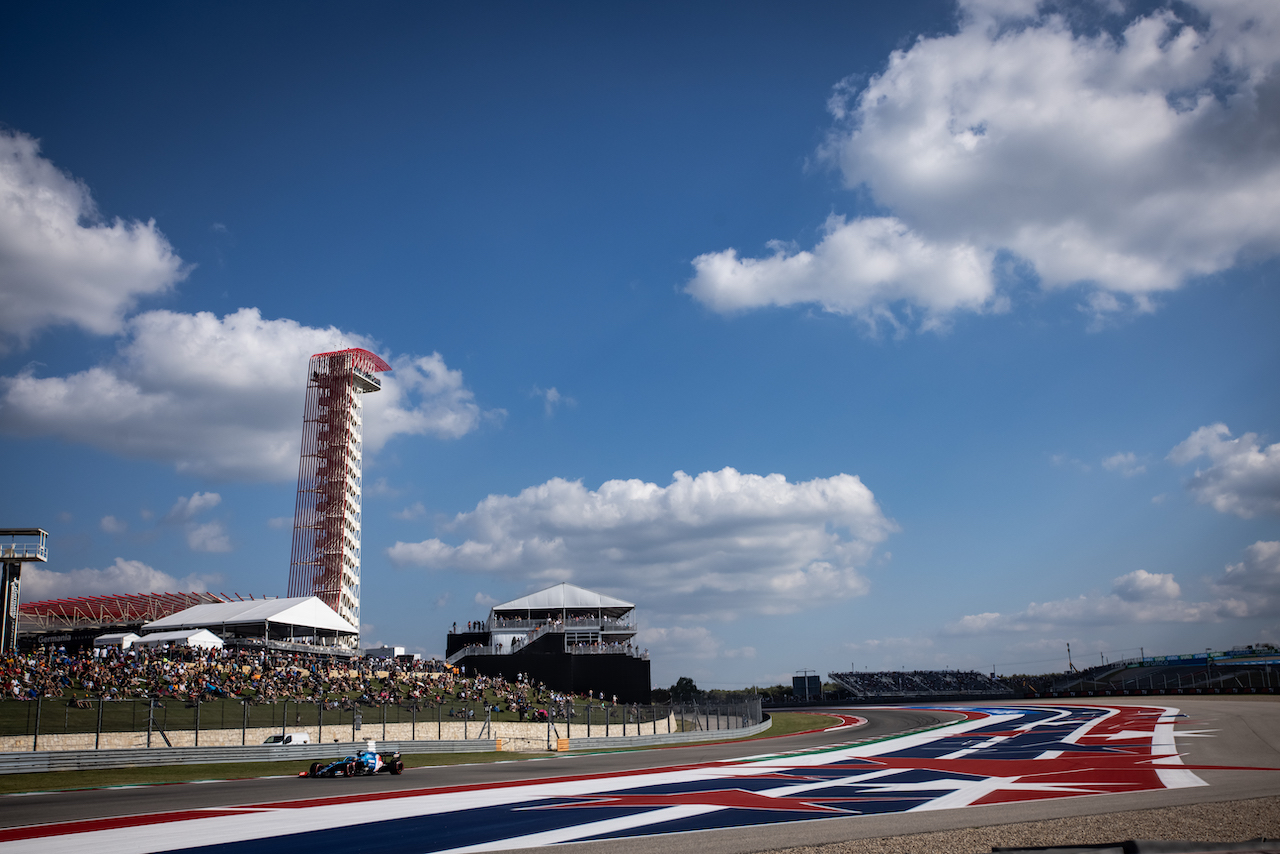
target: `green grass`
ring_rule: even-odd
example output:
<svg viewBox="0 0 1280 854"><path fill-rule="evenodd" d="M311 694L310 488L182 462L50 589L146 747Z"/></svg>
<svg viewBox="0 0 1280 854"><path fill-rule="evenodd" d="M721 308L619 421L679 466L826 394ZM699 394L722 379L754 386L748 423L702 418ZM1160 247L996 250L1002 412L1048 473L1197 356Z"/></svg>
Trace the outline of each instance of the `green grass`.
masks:
<svg viewBox="0 0 1280 854"><path fill-rule="evenodd" d="M206 780L220 780L275 776L294 776L308 769L310 760L161 766L83 771L44 772L22 774L0 775L0 794L6 794L129 785L149 785ZM406 767L444 766L505 761L518 761L555 755L546 753L481 752L456 754L401 754ZM831 716L805 713L778 712L771 714L772 726L762 733L737 740L744 740L783 735L823 728L839 723L839 719Z"/></svg>

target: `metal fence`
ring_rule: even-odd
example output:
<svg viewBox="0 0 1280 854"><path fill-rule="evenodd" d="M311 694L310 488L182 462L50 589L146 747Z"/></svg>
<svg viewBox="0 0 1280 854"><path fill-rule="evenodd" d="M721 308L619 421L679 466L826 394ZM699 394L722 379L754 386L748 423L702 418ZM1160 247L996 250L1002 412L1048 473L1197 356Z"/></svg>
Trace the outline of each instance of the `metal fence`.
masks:
<svg viewBox="0 0 1280 854"><path fill-rule="evenodd" d="M446 723L461 724L462 740L494 738L493 722L518 721L547 724L547 739L609 738L697 731L731 736L733 730L759 725L763 719L759 697L736 701L657 705L566 702L510 713L476 700L422 706L391 704L330 709L319 703L287 701L259 704L230 698L198 702L170 698L130 700L40 698L30 701L0 700L0 736L29 737L32 751L41 750L40 740L49 736L92 735L92 748L105 748L104 736L119 733L145 734L145 747L172 747L175 735L182 734L181 742L200 747L202 734L217 733L222 746L230 742L245 746L261 742L266 731L283 734L304 729L318 732L317 742L357 740L370 737L387 740L389 726L400 725L394 732L403 740L406 724L410 741L444 739Z"/></svg>
<svg viewBox="0 0 1280 854"><path fill-rule="evenodd" d="M146 733L147 746L169 745L172 733L194 733L194 745L198 746L200 733L240 731L239 744L250 745L250 730L259 737L264 729L284 733L300 729L318 729L319 741L335 739L355 740L372 726L376 728L396 724L409 724L412 739L440 738L443 722L462 721L465 738L482 737L490 712L481 702L460 702L425 707L393 704L329 708L317 703L286 701L261 704L232 699L186 701L172 698L127 700L39 698L29 701L0 701L0 736L30 736L37 750L40 736L83 734L94 734L96 747L100 746L104 733Z"/></svg>

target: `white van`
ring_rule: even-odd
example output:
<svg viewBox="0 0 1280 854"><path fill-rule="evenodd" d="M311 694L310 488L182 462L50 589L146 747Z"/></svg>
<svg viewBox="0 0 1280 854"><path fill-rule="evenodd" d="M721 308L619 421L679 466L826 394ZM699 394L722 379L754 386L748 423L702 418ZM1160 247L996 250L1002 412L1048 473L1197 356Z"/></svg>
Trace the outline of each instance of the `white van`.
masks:
<svg viewBox="0 0 1280 854"><path fill-rule="evenodd" d="M270 736L263 742L264 744L293 745L310 743L309 736L306 732L296 732Z"/></svg>

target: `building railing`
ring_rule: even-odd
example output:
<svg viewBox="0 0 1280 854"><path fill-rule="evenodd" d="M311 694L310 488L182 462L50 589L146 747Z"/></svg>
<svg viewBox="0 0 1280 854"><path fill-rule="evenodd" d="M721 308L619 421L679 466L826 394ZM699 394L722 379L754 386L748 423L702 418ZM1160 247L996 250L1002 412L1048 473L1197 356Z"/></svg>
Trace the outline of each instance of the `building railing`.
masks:
<svg viewBox="0 0 1280 854"><path fill-rule="evenodd" d="M636 628L634 619L600 618L591 617L578 619L572 618L567 620L527 619L512 618L508 619L494 619L481 624L481 631L533 630L546 625L552 626L561 631L567 630L571 631L604 630L618 629L631 630Z"/></svg>
<svg viewBox="0 0 1280 854"><path fill-rule="evenodd" d="M47 545L34 543L9 543L0 548L0 560L9 560L26 561L30 560L47 561L48 554Z"/></svg>
<svg viewBox="0 0 1280 854"><path fill-rule="evenodd" d="M637 659L648 660L648 653L638 648L624 644L571 644L565 646L565 651L575 655L609 654L611 655L624 654Z"/></svg>

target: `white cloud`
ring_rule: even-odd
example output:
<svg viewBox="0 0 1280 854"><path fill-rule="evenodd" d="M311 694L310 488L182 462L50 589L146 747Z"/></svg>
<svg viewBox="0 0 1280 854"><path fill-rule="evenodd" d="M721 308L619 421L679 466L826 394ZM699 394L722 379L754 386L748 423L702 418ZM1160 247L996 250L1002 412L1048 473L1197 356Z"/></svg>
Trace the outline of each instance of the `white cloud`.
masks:
<svg viewBox="0 0 1280 854"><path fill-rule="evenodd" d="M200 513L217 506L221 501L221 495L212 492L206 493L196 492L190 498L184 497L179 497L165 518L172 521L188 521Z"/></svg>
<svg viewBox="0 0 1280 854"><path fill-rule="evenodd" d="M195 574L179 579L135 560L127 560L118 557L113 565L101 570L88 568L64 572L53 571L32 564L23 570L20 596L24 602L40 601L49 599L99 595L163 592L208 592L210 584L221 582L219 577Z"/></svg>
<svg viewBox="0 0 1280 854"><path fill-rule="evenodd" d="M989 612L965 616L943 628L946 635L974 635L1001 632L1025 632L1053 626L1089 626L1160 622L1175 623L1215 622L1227 618L1244 616L1242 603L1225 598L1210 602L1190 603L1182 600L1180 587L1172 575L1137 570L1113 579L1111 594L1092 593L1073 598L1030 604L1025 610L1011 614Z"/></svg>
<svg viewBox="0 0 1280 854"><path fill-rule="evenodd" d="M710 629L704 626L647 626L641 626L634 641L643 649L649 649L651 659L667 662L715 659L723 654L723 644Z"/></svg>
<svg viewBox="0 0 1280 854"><path fill-rule="evenodd" d="M106 515L100 521L100 528L105 532L115 534L123 533L127 530L128 526L127 522L118 519L111 515Z"/></svg>
<svg viewBox="0 0 1280 854"><path fill-rule="evenodd" d="M292 527L293 521L293 517L281 516L283 517L272 517L267 520L268 527L279 530Z"/></svg>
<svg viewBox="0 0 1280 854"><path fill-rule="evenodd" d="M409 521L421 519L427 517L427 512L425 507L420 501L415 503L403 509L392 514L393 518Z"/></svg>
<svg viewBox="0 0 1280 854"><path fill-rule="evenodd" d="M1262 448L1255 433L1247 433L1237 439L1230 439L1230 431L1224 423L1199 428L1169 453L1168 459L1178 465L1184 465L1203 456L1212 464L1205 470L1197 469L1187 486L1200 503L1208 504L1221 513L1232 513L1243 518L1252 518L1259 514L1280 515L1280 442Z"/></svg>
<svg viewBox="0 0 1280 854"><path fill-rule="evenodd" d="M1074 32L1064 17L1039 13L1033 2L963 2L961 25L952 35L924 38L890 56L884 71L865 82L844 81L829 103L837 124L820 154L840 169L849 187L864 187L885 214L850 220L832 218L812 252L775 246L771 257L741 259L733 249L698 256L688 292L717 311L807 303L874 321L896 311L926 327L939 325L950 312L999 310L1004 305L990 262L1002 250L1028 263L1045 290L1086 282L1084 309L1096 315L1128 309L1151 310L1155 294L1180 287L1189 279L1280 252L1280 162L1273 144L1280 116L1280 3L1193 2L1189 13L1208 22L1193 29L1168 8L1135 18L1115 37L1103 31Z"/></svg>
<svg viewBox="0 0 1280 854"><path fill-rule="evenodd" d="M221 522L213 521L205 523L187 526L186 537L189 548L198 552L219 553L231 551L232 547L227 533Z"/></svg>
<svg viewBox="0 0 1280 854"><path fill-rule="evenodd" d="M857 569L896 526L883 515L870 490L855 476L843 475L792 484L781 475L755 476L727 468L693 477L678 471L668 487L635 480L612 480L592 492L579 483L556 478L512 496L490 495L471 512L459 513L449 528L470 534L456 546L435 537L418 543L397 542L388 552L394 563L436 569L499 573L530 584L569 581L636 600L657 613L731 618L748 614L793 612L811 604L865 594L868 584Z"/></svg>
<svg viewBox="0 0 1280 854"><path fill-rule="evenodd" d="M477 592L474 597L475 604L488 608L500 603L499 601L491 596L482 592Z"/></svg>
<svg viewBox="0 0 1280 854"><path fill-rule="evenodd" d="M532 396L543 398L545 416L551 417L559 406L576 407L576 399L561 394L555 386L547 389L543 389L535 385L532 390Z"/></svg>
<svg viewBox="0 0 1280 854"><path fill-rule="evenodd" d="M1113 582L1113 594L1128 602L1175 600L1181 596L1180 586L1175 580L1172 574L1158 574L1139 569L1117 578Z"/></svg>
<svg viewBox="0 0 1280 854"><path fill-rule="evenodd" d="M1213 580L1214 589L1221 594L1241 603L1249 615L1262 615L1275 616L1280 614L1280 541L1258 541L1247 548L1245 561L1226 567L1223 575Z"/></svg>
<svg viewBox="0 0 1280 854"><path fill-rule="evenodd" d="M1104 469L1117 472L1127 478L1146 472L1145 464L1140 463L1134 452L1118 452L1113 455L1102 460L1101 464Z"/></svg>
<svg viewBox="0 0 1280 854"><path fill-rule="evenodd" d="M354 346L374 347L367 339L332 328L309 328L289 319L264 320L256 309L246 308L220 318L211 313L146 312L130 319L113 357L86 370L61 377L37 377L31 367L12 377L0 378L0 430L19 435L51 436L125 456L172 463L179 472L222 478L288 480L296 478L307 365L311 354ZM393 357L394 373L384 374L383 391L366 396L365 451L374 453L395 435L406 434L455 438L475 429L484 418L502 414L482 412L457 371L449 370L438 353L425 357Z"/></svg>
<svg viewBox="0 0 1280 854"><path fill-rule="evenodd" d="M695 275L686 291L716 311L727 312L763 307L816 303L829 312L862 316L873 324L880 319L895 321L888 307L901 302L922 309L924 327L938 326L948 314L961 308L977 311L993 307L995 294L990 272L992 253L958 242L942 244L926 239L895 217L878 217L852 220L831 216L825 224L823 238L812 251L797 251L793 246L774 242L770 257L739 259L735 249L709 253L694 258Z"/></svg>
<svg viewBox="0 0 1280 854"><path fill-rule="evenodd" d="M124 317L140 297L164 292L186 276L185 266L153 222L101 221L87 187L63 172L39 154L39 142L24 134L0 131L0 351L28 342L41 328L68 323L99 335L120 332Z"/></svg>

